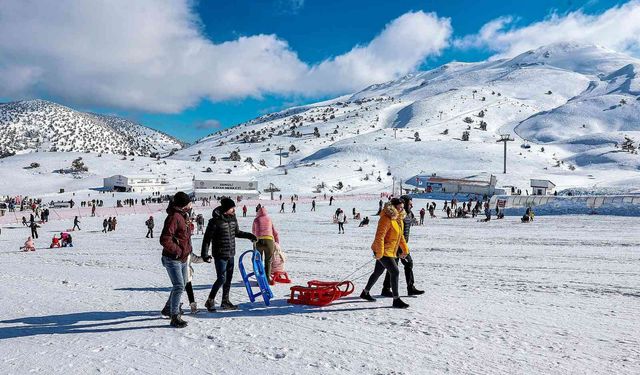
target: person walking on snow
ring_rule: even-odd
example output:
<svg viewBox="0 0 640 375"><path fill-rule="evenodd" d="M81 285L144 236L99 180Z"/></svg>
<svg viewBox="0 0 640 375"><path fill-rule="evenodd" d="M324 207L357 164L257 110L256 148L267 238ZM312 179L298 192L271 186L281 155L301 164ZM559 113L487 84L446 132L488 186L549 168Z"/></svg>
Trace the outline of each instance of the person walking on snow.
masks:
<svg viewBox="0 0 640 375"><path fill-rule="evenodd" d="M339 229L339 234L344 234L344 225L346 221L346 215L345 215L343 210L339 208L337 212L336 213L336 217Z"/></svg>
<svg viewBox="0 0 640 375"><path fill-rule="evenodd" d="M312 201L312 204L311 211L316 211L316 202L314 198Z"/></svg>
<svg viewBox="0 0 640 375"><path fill-rule="evenodd" d="M229 298L232 276L233 276L235 251L236 246L235 241L236 238L245 238L254 242L258 239L251 233L240 231L235 212L235 202L229 198L224 198L220 200L220 206L214 209L212 217L209 221L203 239L201 251L201 256L205 262L211 263L213 257L216 273L216 280L213 285L205 305L208 311L215 312L215 298L221 286L223 291L222 300L220 307L224 310L234 310L238 307L230 302ZM209 252L211 246L211 256Z"/></svg>
<svg viewBox="0 0 640 375"><path fill-rule="evenodd" d="M285 206L284 201L281 205L280 211L278 212L283 213L285 212Z"/></svg>
<svg viewBox="0 0 640 375"><path fill-rule="evenodd" d="M262 207L253 222L252 232L257 238L256 248L260 253L264 261L265 269L265 273L269 279L270 284L274 285L271 277L272 273L271 264L276 245L279 244L279 234L267 212L266 207Z"/></svg>
<svg viewBox="0 0 640 375"><path fill-rule="evenodd" d="M242 209L243 217L246 217L247 211L247 206L245 205L244 204Z"/></svg>
<svg viewBox="0 0 640 375"><path fill-rule="evenodd" d="M191 209L191 201L188 195L183 192L177 192L169 203L166 211L168 215L165 220L160 238L160 243L163 247L162 256L162 264L166 269L172 284L172 288L168 299L162 311L162 315L171 317L170 326L178 328L183 328L187 326L187 322L182 319L180 312L180 301L188 276L188 260L192 251L191 238L191 232L188 223L189 213Z"/></svg>
<svg viewBox="0 0 640 375"><path fill-rule="evenodd" d="M426 213L426 212L425 208L422 208L419 213L420 219L420 225L424 225L424 220Z"/></svg>
<svg viewBox="0 0 640 375"><path fill-rule="evenodd" d="M385 204L381 212L374 240L371 246L374 256L376 260L374 270L360 296L360 298L373 303L377 300L370 295L370 291L383 273L385 269L389 272L393 298L393 302L392 306L395 308L407 308L410 306L400 299L398 291L399 273L398 264L396 258L398 255L398 248L401 249L400 255L402 259L409 254L409 249L403 235L404 225L404 209L402 201L397 198L392 198L389 202Z"/></svg>
<svg viewBox="0 0 640 375"><path fill-rule="evenodd" d="M109 223L107 219L105 218L103 221L103 228L102 232L105 233L107 233L107 229L109 225Z"/></svg>
<svg viewBox="0 0 640 375"><path fill-rule="evenodd" d="M296 211L296 204L294 201L292 204L292 213L295 213Z"/></svg>
<svg viewBox="0 0 640 375"><path fill-rule="evenodd" d="M79 226L80 220L79 222L78 216L75 216L74 218L74 222L72 230L73 231L76 229L74 228L78 228L78 230L81 230Z"/></svg>
<svg viewBox="0 0 640 375"><path fill-rule="evenodd" d="M35 221L31 221L29 226L31 231L31 237L37 240L38 236L37 228L40 227Z"/></svg>
<svg viewBox="0 0 640 375"><path fill-rule="evenodd" d="M153 216L150 216L145 222L146 227L147 225L148 230L146 234L146 238L153 238L154 219Z"/></svg>
<svg viewBox="0 0 640 375"><path fill-rule="evenodd" d="M424 291L417 289L414 285L413 261L410 254L407 254L399 260L403 263L408 295L412 296L424 294ZM410 230L414 216L411 210L413 206L411 197L407 195L404 195L399 198L403 204L404 209L403 222L403 234L404 240L407 244L409 240ZM389 272L387 272L383 283L382 296L389 297L393 296L391 289L390 276ZM402 249L398 247L397 251L399 257L402 253ZM396 257L394 262L398 263L399 259Z"/></svg>
<svg viewBox="0 0 640 375"><path fill-rule="evenodd" d="M196 255L192 252L189 256L187 264L187 281L185 285L185 289L188 297L190 309L192 314L196 314L198 311L197 307L197 303L195 302L195 298L192 285L193 274L193 270L192 263L204 263L204 261L201 257Z"/></svg>

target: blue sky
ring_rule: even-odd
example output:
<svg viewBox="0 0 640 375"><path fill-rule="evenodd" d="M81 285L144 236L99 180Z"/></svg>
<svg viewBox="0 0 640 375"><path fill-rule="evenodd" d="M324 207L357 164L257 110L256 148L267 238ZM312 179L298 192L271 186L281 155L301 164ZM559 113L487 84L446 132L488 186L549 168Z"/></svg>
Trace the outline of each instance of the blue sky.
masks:
<svg viewBox="0 0 640 375"><path fill-rule="evenodd" d="M637 29L610 34L600 32L602 23L639 21L628 16L640 6L637 2L595 0L475 1L291 0L175 1L176 6L155 10L157 2L140 1L132 8L124 1L127 23L111 24L118 15L114 9L94 9L70 0L65 0L72 16L62 15L58 21L69 25L68 36L55 24L57 17L51 15L56 9L42 9L42 18L28 14L29 19L21 20L20 3L0 5L0 33L12 34L8 18L17 18L16 25L31 25L33 40L52 29L56 32L49 44L58 44L67 53L61 56L38 44L28 49L0 40L0 83L9 88L0 91L0 97L6 100L40 97L81 109L124 116L191 142L220 128L228 127L266 113L298 104L308 103L354 91L368 83L364 77L343 85L322 83L329 77L349 77L362 66L375 72L380 79L391 79L417 69L428 69L452 61L480 61L496 55L512 55L524 48L561 40L563 35L545 35L544 29L556 30L555 34L567 34L625 51L638 51ZM336 56L359 59L358 46L378 54L373 62L349 65ZM413 30L426 37L406 38L403 30ZM144 30L135 29L136 12L140 13ZM110 49L114 51L99 58L88 55ZM388 68L377 71L374 65L381 60ZM77 40L80 47L68 46L69 40ZM45 65L42 58L61 63ZM492 25L498 25L497 30L483 34L482 29L492 31ZM60 77L66 77L61 89Z"/></svg>

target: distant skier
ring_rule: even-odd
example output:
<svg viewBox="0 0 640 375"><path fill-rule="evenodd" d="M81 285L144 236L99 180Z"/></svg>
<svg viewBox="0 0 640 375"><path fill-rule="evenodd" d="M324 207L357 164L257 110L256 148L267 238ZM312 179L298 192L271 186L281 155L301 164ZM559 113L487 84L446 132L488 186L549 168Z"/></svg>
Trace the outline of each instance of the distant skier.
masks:
<svg viewBox="0 0 640 375"><path fill-rule="evenodd" d="M145 222L145 224L148 229L147 233L146 234L146 238L153 238L154 221L154 220L153 216L150 216Z"/></svg>

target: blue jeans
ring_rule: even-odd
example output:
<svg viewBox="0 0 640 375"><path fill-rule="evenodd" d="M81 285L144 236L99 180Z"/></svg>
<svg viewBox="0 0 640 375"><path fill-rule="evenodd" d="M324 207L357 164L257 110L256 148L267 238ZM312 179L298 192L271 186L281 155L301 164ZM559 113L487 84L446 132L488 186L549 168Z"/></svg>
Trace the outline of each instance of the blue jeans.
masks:
<svg viewBox="0 0 640 375"><path fill-rule="evenodd" d="M216 271L217 278L213 285L209 295L209 299L214 300L219 289L221 286L223 289L223 300L228 300L230 291L231 283L232 278L234 269L234 257L217 257L213 259Z"/></svg>
<svg viewBox="0 0 640 375"><path fill-rule="evenodd" d="M188 269L187 262L182 262L179 260L175 260L165 256L162 256L162 264L166 269L173 286L169 298L165 304L170 308L171 315L175 315L179 314L179 311L181 296L185 288L186 281L188 277L187 271Z"/></svg>

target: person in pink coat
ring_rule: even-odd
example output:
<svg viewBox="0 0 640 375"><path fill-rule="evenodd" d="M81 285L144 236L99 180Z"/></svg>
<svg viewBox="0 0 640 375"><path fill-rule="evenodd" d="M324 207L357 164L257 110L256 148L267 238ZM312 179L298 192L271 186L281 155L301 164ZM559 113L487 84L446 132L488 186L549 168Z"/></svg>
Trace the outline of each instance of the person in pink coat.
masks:
<svg viewBox="0 0 640 375"><path fill-rule="evenodd" d="M279 242L279 235L267 213L266 207L261 207L258 212L253 222L252 232L258 239L256 244L256 248L260 253L263 258L265 266L265 273L271 278L271 265L272 259L275 249L275 244ZM270 278L270 284L272 281Z"/></svg>
<svg viewBox="0 0 640 375"><path fill-rule="evenodd" d="M35 251L35 246L32 237L28 237L27 241L25 242L23 247L19 248L23 251Z"/></svg>

